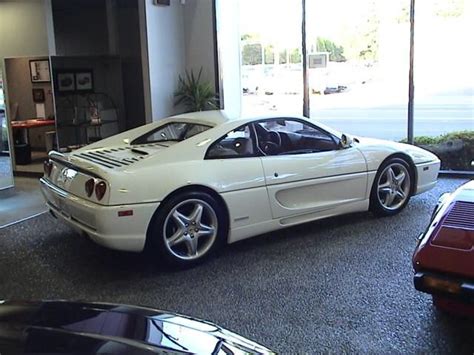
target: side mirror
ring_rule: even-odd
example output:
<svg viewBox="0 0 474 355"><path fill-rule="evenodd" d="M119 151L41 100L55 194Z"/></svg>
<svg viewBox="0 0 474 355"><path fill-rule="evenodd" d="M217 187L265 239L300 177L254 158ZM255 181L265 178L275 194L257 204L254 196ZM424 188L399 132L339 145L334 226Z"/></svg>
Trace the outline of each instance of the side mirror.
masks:
<svg viewBox="0 0 474 355"><path fill-rule="evenodd" d="M340 139L340 146L343 150L344 149L351 147L353 142L352 138L344 134L343 133Z"/></svg>

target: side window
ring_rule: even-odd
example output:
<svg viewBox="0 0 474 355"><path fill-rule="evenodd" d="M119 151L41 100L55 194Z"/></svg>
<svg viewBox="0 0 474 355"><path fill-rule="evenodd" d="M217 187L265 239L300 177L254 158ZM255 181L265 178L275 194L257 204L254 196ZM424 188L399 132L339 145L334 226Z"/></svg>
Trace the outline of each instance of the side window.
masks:
<svg viewBox="0 0 474 355"><path fill-rule="evenodd" d="M238 158L241 157L250 157L255 155L254 142L253 135L249 124L238 128L230 132L225 136L221 138L211 145L206 154L206 159Z"/></svg>
<svg viewBox="0 0 474 355"><path fill-rule="evenodd" d="M258 149L265 155L305 154L319 152L334 150L338 149L338 146L332 135L314 126L299 120L289 119L272 119L258 122L255 125Z"/></svg>

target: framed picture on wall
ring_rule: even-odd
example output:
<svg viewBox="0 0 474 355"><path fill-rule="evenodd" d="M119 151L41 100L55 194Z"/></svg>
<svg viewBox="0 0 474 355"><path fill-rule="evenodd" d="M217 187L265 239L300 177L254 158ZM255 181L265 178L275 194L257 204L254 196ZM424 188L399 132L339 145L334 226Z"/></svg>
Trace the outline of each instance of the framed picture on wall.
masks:
<svg viewBox="0 0 474 355"><path fill-rule="evenodd" d="M40 88L33 88L32 90L33 102L38 103L44 103L45 101L45 94L44 89Z"/></svg>
<svg viewBox="0 0 474 355"><path fill-rule="evenodd" d="M47 59L43 59L39 60L31 60L29 61L31 81L33 83L42 83L49 82L51 81L50 76L50 71L49 60Z"/></svg>
<svg viewBox="0 0 474 355"><path fill-rule="evenodd" d="M75 81L75 76L74 72L58 72L56 76L57 91L60 93L68 93L73 92L76 90Z"/></svg>
<svg viewBox="0 0 474 355"><path fill-rule="evenodd" d="M75 74L76 90L79 92L93 92L94 90L93 74L92 70L79 70L81 71L76 71Z"/></svg>

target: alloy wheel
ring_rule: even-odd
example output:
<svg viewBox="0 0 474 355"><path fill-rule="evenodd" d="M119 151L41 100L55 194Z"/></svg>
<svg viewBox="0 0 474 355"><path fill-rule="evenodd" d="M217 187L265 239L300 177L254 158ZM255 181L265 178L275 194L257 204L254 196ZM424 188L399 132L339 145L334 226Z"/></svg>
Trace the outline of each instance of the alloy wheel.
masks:
<svg viewBox="0 0 474 355"><path fill-rule="evenodd" d="M214 243L217 236L218 224L218 220L215 210L206 202L199 199L187 199L176 205L168 214L163 225L163 236L166 248L176 257L183 260L194 260L199 258L208 252Z"/></svg>
<svg viewBox="0 0 474 355"><path fill-rule="evenodd" d="M381 205L388 210L396 210L403 206L407 199L409 198L411 185L410 175L406 166L400 163L395 163L387 165L380 175L377 186L377 196Z"/></svg>

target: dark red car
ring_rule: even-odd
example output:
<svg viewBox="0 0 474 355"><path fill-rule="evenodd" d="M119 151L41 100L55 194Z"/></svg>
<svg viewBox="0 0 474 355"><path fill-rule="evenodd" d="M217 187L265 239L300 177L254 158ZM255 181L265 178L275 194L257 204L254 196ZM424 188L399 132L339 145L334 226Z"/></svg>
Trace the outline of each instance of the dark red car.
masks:
<svg viewBox="0 0 474 355"><path fill-rule="evenodd" d="M474 179L457 189L452 193L441 196L432 217L430 224L424 233L420 235L419 242L413 257L413 266L415 271L414 284L416 289L433 295L434 305L441 310L460 315L474 316Z"/></svg>

